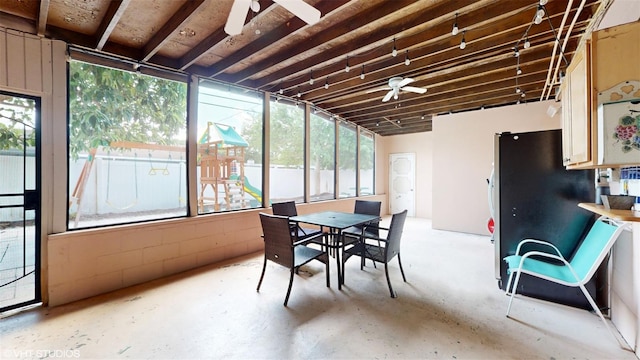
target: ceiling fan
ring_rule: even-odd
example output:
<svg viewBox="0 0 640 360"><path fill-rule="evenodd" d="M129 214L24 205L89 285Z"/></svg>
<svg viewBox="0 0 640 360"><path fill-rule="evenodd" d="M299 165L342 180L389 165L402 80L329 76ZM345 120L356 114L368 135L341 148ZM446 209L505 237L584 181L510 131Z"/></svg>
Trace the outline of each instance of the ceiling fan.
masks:
<svg viewBox="0 0 640 360"><path fill-rule="evenodd" d="M225 32L230 35L236 35L241 33L243 27L247 12L250 8L254 12L259 12L260 8L259 0L235 0L228 16L226 24L224 28ZM280 5L310 25L317 23L320 19L321 15L320 11L301 0L272 0L276 3Z"/></svg>
<svg viewBox="0 0 640 360"><path fill-rule="evenodd" d="M383 90L388 90L387 94L383 97L382 102L388 102L392 97L397 100L400 91L405 91L417 93L422 94L426 93L427 89L423 88L416 87L410 86L405 86L415 81L415 80L411 78L393 77L388 80L388 86L374 89L367 91L367 93L370 93Z"/></svg>

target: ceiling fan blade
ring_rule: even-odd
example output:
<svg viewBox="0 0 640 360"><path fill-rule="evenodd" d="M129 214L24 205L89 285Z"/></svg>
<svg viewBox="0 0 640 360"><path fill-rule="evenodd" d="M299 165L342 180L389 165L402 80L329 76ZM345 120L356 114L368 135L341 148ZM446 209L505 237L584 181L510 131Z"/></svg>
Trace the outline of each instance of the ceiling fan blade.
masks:
<svg viewBox="0 0 640 360"><path fill-rule="evenodd" d="M415 81L414 79L410 78L404 78L399 84L398 82L398 87L401 88Z"/></svg>
<svg viewBox="0 0 640 360"><path fill-rule="evenodd" d="M381 87L372 89L365 91L365 93L371 93L384 90L386 91L391 90L393 89L385 85L385 87Z"/></svg>
<svg viewBox="0 0 640 360"><path fill-rule="evenodd" d="M227 34L232 35L237 35L241 33L243 28L246 17L251 4L251 0L234 0L225 25L224 29Z"/></svg>
<svg viewBox="0 0 640 360"><path fill-rule="evenodd" d="M394 91L392 90L390 90L384 97L382 100L382 102L386 102L389 101L394 94Z"/></svg>
<svg viewBox="0 0 640 360"><path fill-rule="evenodd" d="M427 92L427 89L423 88L416 87L410 86L406 86L402 88L403 91L407 91L416 93L423 94Z"/></svg>
<svg viewBox="0 0 640 360"><path fill-rule="evenodd" d="M319 10L301 0L273 0L277 3L310 25L317 23L320 20L321 14Z"/></svg>

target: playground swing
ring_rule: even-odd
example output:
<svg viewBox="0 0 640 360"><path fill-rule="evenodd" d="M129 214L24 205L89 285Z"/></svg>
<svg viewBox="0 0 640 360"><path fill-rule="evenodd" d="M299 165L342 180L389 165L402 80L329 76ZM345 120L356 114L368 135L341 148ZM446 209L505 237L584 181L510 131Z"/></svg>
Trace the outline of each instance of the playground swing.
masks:
<svg viewBox="0 0 640 360"><path fill-rule="evenodd" d="M165 162L164 167L154 167L154 165L152 159L152 155L149 151L148 155L150 166L149 175L156 175L159 170L163 175L169 175L170 173L168 169L168 164L171 160L171 154L168 155L168 158L169 162Z"/></svg>
<svg viewBox="0 0 640 360"><path fill-rule="evenodd" d="M138 187L137 164L137 153L134 153L135 158L134 160L134 175L135 193L135 197L134 201L130 204L123 207L119 207L114 205L110 200L110 177L111 161L115 161L115 157L111 157L109 151L107 154L107 183L106 196L105 203L111 207L120 210L126 210L136 205L138 201Z"/></svg>

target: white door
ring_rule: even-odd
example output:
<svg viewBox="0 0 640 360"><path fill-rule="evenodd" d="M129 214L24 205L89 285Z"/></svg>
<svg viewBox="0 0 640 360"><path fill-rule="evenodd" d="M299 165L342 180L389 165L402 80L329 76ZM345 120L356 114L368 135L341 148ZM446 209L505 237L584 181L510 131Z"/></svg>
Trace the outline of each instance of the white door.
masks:
<svg viewBox="0 0 640 360"><path fill-rule="evenodd" d="M406 209L408 211L407 216L415 216L415 153L398 153L396 154L390 154L389 163L389 172L390 176L389 183L389 199L390 213L392 214L400 212Z"/></svg>

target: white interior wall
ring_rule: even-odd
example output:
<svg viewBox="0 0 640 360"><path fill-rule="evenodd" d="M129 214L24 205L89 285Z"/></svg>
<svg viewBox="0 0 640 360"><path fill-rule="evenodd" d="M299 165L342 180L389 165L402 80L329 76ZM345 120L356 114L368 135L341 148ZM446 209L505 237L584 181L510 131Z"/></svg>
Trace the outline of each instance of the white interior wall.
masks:
<svg viewBox="0 0 640 360"><path fill-rule="evenodd" d="M432 190L433 148L433 140L434 136L433 132L418 133L403 135L390 136L382 138L385 144L386 152L377 159L379 162L383 163L386 170L384 174L376 174L383 179L377 178L376 181L384 181L388 184L389 180L388 167L389 155L395 153L416 153L416 182L415 186L416 206L416 217L425 218L432 218L432 200L433 194Z"/></svg>
<svg viewBox="0 0 640 360"><path fill-rule="evenodd" d="M561 128L561 119L558 113L552 118L547 115L547 109L551 106L559 107L559 103L552 101L544 101L434 117L433 122L433 206L432 227L438 229L488 235L487 224L490 214L488 203L488 187L487 180L490 176L494 153L494 134L502 132L526 132Z"/></svg>

